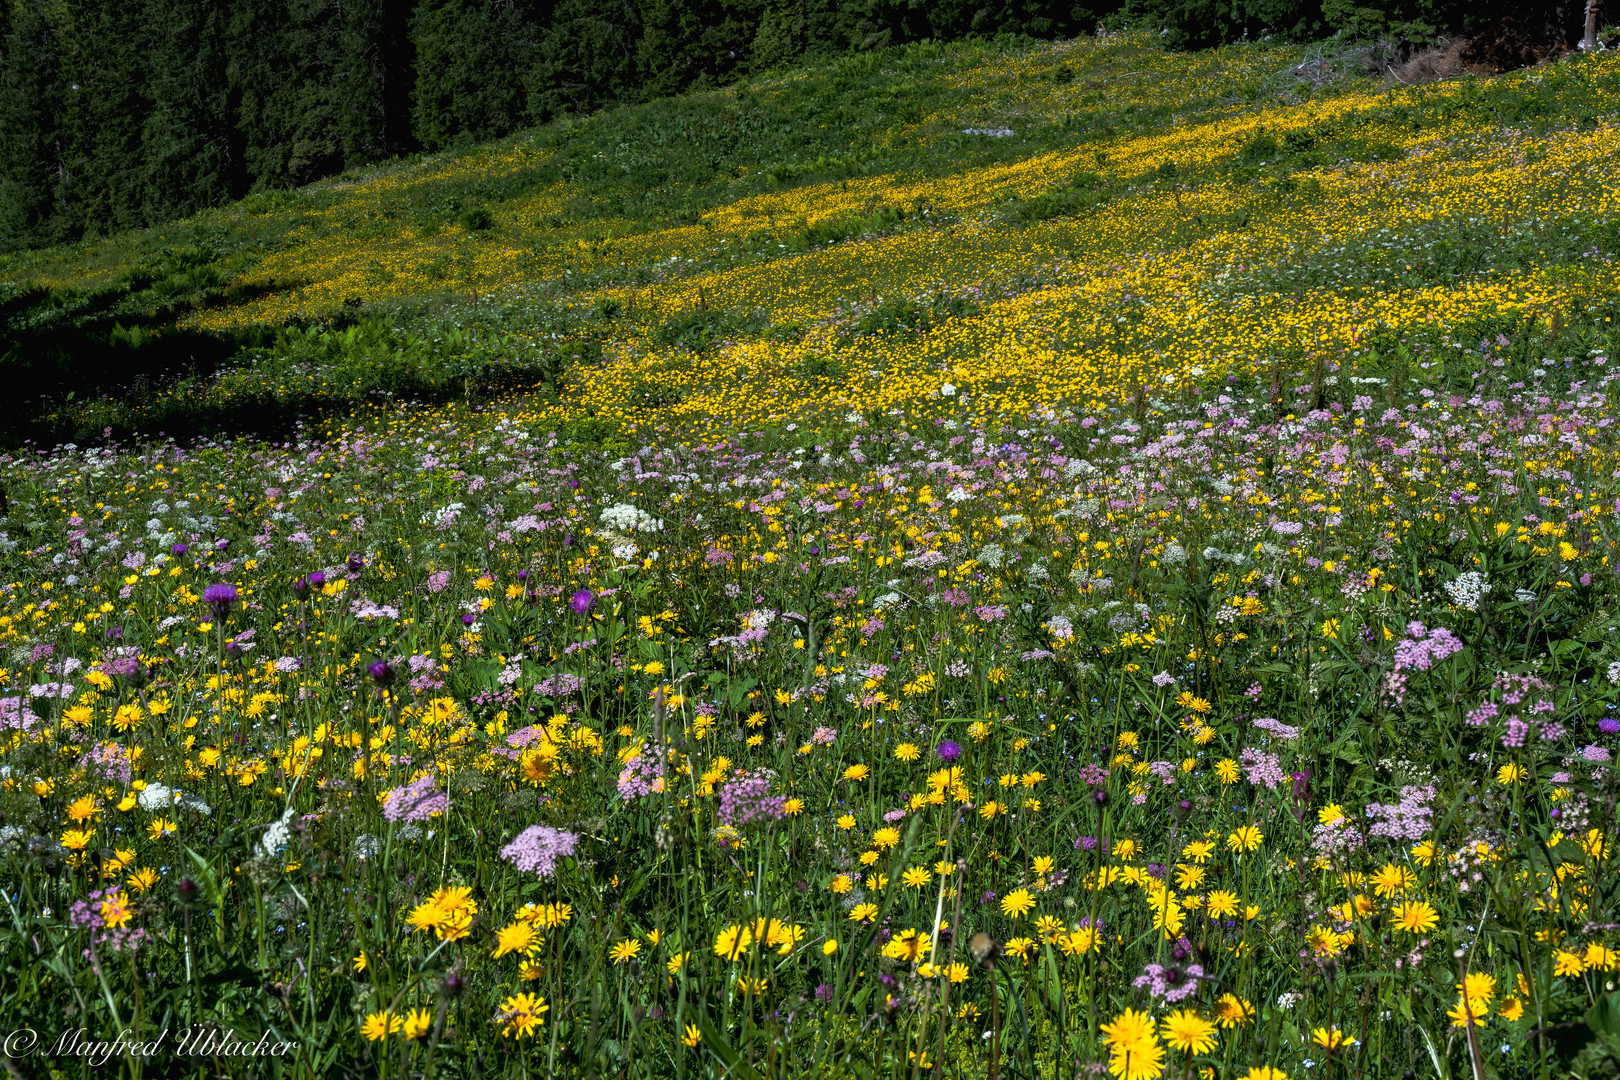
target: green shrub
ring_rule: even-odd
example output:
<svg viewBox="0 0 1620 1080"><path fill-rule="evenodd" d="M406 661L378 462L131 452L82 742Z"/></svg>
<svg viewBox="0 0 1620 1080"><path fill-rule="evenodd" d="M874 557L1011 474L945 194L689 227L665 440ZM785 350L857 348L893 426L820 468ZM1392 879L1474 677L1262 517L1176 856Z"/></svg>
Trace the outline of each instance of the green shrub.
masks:
<svg viewBox="0 0 1620 1080"><path fill-rule="evenodd" d="M864 217L846 217L825 219L801 226L794 237L794 246L801 250L825 246L855 237L895 227L906 220L907 212L900 207L880 206Z"/></svg>
<svg viewBox="0 0 1620 1080"><path fill-rule="evenodd" d="M699 354L708 352L728 335L757 327L761 321L757 315L744 315L724 309L698 308L666 318L654 328L648 336L651 343L658 346L682 349Z"/></svg>
<svg viewBox="0 0 1620 1080"><path fill-rule="evenodd" d="M1106 204L1112 196L1106 187L1104 179L1096 173L1084 172L1077 175L1062 187L1030 198L1010 202L1003 211L1004 218L1011 222L1025 224L1088 213Z"/></svg>

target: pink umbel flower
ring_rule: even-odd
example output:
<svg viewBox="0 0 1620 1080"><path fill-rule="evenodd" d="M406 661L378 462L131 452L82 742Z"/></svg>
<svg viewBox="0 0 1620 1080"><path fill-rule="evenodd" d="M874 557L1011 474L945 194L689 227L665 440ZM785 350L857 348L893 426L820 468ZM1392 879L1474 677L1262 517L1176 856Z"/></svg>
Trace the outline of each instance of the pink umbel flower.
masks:
<svg viewBox="0 0 1620 1080"><path fill-rule="evenodd" d="M391 822L413 822L423 820L447 812L449 805L448 793L439 789L434 776L424 775L399 788L393 790L385 798L383 806L384 817Z"/></svg>
<svg viewBox="0 0 1620 1080"><path fill-rule="evenodd" d="M536 825L528 827L509 844L502 848L501 857L521 871L535 874L542 878L552 876L558 860L572 855L579 838L579 834L547 826Z"/></svg>

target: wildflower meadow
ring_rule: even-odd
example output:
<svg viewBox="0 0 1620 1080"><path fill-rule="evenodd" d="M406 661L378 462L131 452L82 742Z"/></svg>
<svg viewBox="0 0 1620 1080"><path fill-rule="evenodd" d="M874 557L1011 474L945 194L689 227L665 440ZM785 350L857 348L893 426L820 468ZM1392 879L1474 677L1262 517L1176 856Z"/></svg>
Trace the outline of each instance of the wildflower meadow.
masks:
<svg viewBox="0 0 1620 1080"><path fill-rule="evenodd" d="M706 111L687 123L719 177L639 191L659 104L349 177L140 235L0 258L15 340L98 349L97 383L70 395L38 361L0 470L0 1024L8 1066L26 1076L773 1077L1311 1080L1620 1076L1615 752L1620 748L1620 239L1614 215L1620 61L1604 53L1510 74L1403 87L1336 54L1264 42L1178 56L1137 35L1018 48L912 46L690 101L764 116L774 95L878 102L889 126L820 133L851 142L774 176ZM450 184L478 184L488 221L388 218ZM191 370L142 366L185 343Z"/></svg>

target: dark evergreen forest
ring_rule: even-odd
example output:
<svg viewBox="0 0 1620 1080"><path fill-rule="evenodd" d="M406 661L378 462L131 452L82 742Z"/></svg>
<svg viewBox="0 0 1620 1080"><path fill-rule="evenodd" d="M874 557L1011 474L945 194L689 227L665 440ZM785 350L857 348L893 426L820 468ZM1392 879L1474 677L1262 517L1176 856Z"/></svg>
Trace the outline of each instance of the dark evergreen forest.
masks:
<svg viewBox="0 0 1620 1080"><path fill-rule="evenodd" d="M101 0L0 0L0 251L64 242L169 220L258 191L293 187L353 166L502 136L565 114L656 98L854 51L926 39L1015 36L1053 38L1092 33L1103 20L1157 24L1174 47L1200 48L1270 32L1308 38L1347 32L1407 49L1446 33L1484 35L1499 64L1523 63L1580 39L1584 5L1573 0L1175 0L819 0L419 0Z"/></svg>

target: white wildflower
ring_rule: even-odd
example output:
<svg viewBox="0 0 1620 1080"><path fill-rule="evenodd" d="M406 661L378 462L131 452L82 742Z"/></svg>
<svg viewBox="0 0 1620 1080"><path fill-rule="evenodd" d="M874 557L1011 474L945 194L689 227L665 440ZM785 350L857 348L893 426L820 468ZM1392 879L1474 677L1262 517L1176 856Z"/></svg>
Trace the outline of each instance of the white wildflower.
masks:
<svg viewBox="0 0 1620 1080"><path fill-rule="evenodd" d="M600 522L617 532L654 532L663 530L663 521L628 503L617 503L604 510L600 516Z"/></svg>
<svg viewBox="0 0 1620 1080"><path fill-rule="evenodd" d="M1477 571L1469 571L1460 575L1455 579L1444 584L1443 588L1457 606L1471 612L1477 611L1481 600L1490 592L1491 587L1485 575Z"/></svg>
<svg viewBox="0 0 1620 1080"><path fill-rule="evenodd" d="M285 849L291 838L291 822L294 815L294 808L288 807L277 821L270 824L258 846L259 853L265 857L273 857Z"/></svg>

